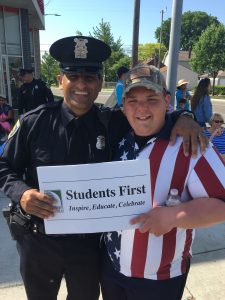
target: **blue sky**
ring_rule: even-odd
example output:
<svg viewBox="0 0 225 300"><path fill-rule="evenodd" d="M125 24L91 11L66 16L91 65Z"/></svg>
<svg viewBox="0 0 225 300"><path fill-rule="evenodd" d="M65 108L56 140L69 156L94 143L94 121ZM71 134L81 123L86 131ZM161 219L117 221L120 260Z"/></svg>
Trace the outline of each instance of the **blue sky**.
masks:
<svg viewBox="0 0 225 300"><path fill-rule="evenodd" d="M61 15L59 18L51 15L45 17L45 31L40 31L41 55L44 50L48 50L51 44L58 39L68 36L75 35L76 30L81 31L84 35L88 35L92 28L98 26L102 18L105 22L109 22L115 39L121 37L124 46L130 46L132 43L133 17L134 5L134 0L45 0L45 13L56 13ZM140 15L139 43L156 42L154 35L155 29L160 26L161 18L160 11L167 9L164 15L164 20L172 16L172 0L141 0ZM225 24L225 0L183 0L183 12L190 10L193 11L199 10L204 11L213 16L216 16L221 23Z"/></svg>

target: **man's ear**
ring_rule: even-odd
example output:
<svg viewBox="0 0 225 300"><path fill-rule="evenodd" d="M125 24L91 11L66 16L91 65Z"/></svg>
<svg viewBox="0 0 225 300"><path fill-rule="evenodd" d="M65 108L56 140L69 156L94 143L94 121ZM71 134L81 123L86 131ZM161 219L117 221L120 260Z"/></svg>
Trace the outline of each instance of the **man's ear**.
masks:
<svg viewBox="0 0 225 300"><path fill-rule="evenodd" d="M103 81L103 77L100 77L99 80L99 87L98 92L100 92L102 88Z"/></svg>
<svg viewBox="0 0 225 300"><path fill-rule="evenodd" d="M58 88L62 90L63 89L62 86L62 81L63 75L60 75L60 74L56 76L57 81L59 86L60 87Z"/></svg>
<svg viewBox="0 0 225 300"><path fill-rule="evenodd" d="M165 95L166 108L168 109L169 108L171 96L168 94Z"/></svg>

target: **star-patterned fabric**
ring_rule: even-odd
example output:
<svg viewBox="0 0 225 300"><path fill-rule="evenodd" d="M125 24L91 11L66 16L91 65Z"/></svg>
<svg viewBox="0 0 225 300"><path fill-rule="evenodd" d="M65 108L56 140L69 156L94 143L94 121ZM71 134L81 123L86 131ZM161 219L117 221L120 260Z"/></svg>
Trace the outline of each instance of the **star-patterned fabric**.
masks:
<svg viewBox="0 0 225 300"><path fill-rule="evenodd" d="M129 134L118 143L118 150L116 156L114 160L123 160L121 161L127 160L131 160L135 159L138 155L138 154L143 148L142 146L141 150L135 140L135 136L132 131ZM113 262L113 264L116 270L120 271L120 255L121 241L121 237L122 231L115 231L113 232L109 232L104 234L104 240L108 250L108 254L110 258ZM153 138L149 138L145 146L155 141L157 137L151 137Z"/></svg>
<svg viewBox="0 0 225 300"><path fill-rule="evenodd" d="M182 202L186 202L192 199L202 197L212 197L224 199L225 184L224 167L220 158L214 149L210 146L202 157L199 148L197 158L185 157L183 153L182 137L177 138L175 145L169 145L169 138L170 128L167 121L161 131L155 136L148 137L142 141L131 132L119 142L115 160L123 160L144 159L149 158L150 162L150 169L151 199L153 206L164 205L171 188L177 188ZM184 274L186 270L186 258L191 256L191 248L194 236L193 229L175 228L166 234L158 237L147 232L143 234L137 229L126 230L114 232L109 232L104 234L104 239L107 251L112 262L113 267L119 272L126 276L130 277L143 278L157 280L164 280ZM212 185L217 188L211 189Z"/></svg>

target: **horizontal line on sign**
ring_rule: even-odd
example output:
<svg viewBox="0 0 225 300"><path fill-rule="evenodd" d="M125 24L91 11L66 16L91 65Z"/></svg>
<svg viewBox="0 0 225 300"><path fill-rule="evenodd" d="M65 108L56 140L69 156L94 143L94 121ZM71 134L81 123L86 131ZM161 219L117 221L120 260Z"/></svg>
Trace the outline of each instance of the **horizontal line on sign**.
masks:
<svg viewBox="0 0 225 300"><path fill-rule="evenodd" d="M61 219L47 220L48 222L55 221L62 221L66 220L67 221L76 220L83 221L87 220L104 219L108 219L119 218L128 216L132 216L141 215L139 214L129 214L131 215L127 215L113 216L106 217L90 218L74 219Z"/></svg>
<svg viewBox="0 0 225 300"><path fill-rule="evenodd" d="M44 181L41 183L52 183L67 182L82 182L98 180L114 179L127 178L138 177L142 177L148 175L146 174L142 174L138 175L128 176L123 177L125 176L117 177L104 178L84 179L80 180L68 181L69 180L63 181Z"/></svg>

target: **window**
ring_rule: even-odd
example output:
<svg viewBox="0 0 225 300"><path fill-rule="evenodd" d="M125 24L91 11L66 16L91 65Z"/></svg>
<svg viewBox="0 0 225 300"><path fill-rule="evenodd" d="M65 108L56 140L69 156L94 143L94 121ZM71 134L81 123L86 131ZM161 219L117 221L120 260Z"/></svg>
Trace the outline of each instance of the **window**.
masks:
<svg viewBox="0 0 225 300"><path fill-rule="evenodd" d="M3 10L0 6L0 46L1 44L0 54L2 51L2 54L5 54L6 53L5 42L4 26Z"/></svg>
<svg viewBox="0 0 225 300"><path fill-rule="evenodd" d="M20 55L22 54L21 47L20 30L19 11L18 9L14 8L5 8L4 12L5 20L5 32L7 39L7 51L9 55Z"/></svg>

